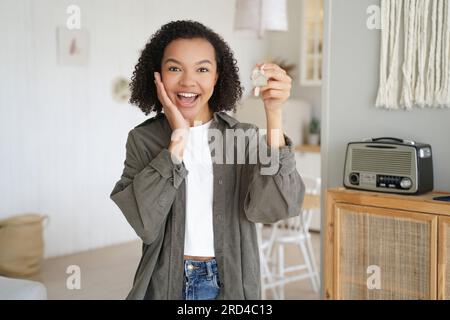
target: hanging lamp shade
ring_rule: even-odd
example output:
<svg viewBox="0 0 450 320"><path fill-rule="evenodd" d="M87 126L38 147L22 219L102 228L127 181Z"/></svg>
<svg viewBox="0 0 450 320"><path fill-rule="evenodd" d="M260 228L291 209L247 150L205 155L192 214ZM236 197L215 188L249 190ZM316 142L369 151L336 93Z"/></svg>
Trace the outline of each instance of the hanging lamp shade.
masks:
<svg viewBox="0 0 450 320"><path fill-rule="evenodd" d="M287 31L288 29L287 8L287 4L286 0L262 0L262 15L263 21L262 25L264 30L275 31Z"/></svg>
<svg viewBox="0 0 450 320"><path fill-rule="evenodd" d="M236 0L236 11L234 25L234 30L248 30L256 32L261 36L263 35L264 31L288 31L287 8L287 4L286 0Z"/></svg>

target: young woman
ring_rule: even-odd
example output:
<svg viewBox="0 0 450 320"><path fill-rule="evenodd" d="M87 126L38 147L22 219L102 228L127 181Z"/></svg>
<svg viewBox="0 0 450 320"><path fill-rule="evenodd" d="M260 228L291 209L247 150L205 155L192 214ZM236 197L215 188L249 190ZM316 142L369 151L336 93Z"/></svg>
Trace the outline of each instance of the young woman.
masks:
<svg viewBox="0 0 450 320"><path fill-rule="evenodd" d="M191 21L175 21L165 25L153 35L142 52L132 78L132 96L130 102L136 104L146 115L155 110L156 115L131 130L128 135L123 174L111 193L111 198L118 206L143 242L142 256L128 299L260 299L260 268L255 223L273 223L299 214L304 194L304 185L296 169L292 143L282 130L282 106L290 95L291 80L281 68L274 64L258 65L269 80L261 90L267 121L267 135L260 137L257 126L239 122L224 111L233 110L242 93L236 63L231 50L220 36L200 23ZM262 174L267 165L258 156L256 162L249 161L249 143L237 145L229 137L229 131L244 133L250 142L255 136L258 143L269 149L269 154L276 155L277 169L270 174ZM222 150L224 154L244 153L246 162L217 160ZM212 131L221 133L221 143L213 149Z"/></svg>

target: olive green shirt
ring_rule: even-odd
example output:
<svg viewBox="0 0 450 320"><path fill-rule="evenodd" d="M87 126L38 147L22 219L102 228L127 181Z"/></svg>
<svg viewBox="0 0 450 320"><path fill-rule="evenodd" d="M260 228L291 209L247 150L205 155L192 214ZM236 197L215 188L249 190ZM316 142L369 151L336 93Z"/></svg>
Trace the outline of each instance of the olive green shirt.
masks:
<svg viewBox="0 0 450 320"><path fill-rule="evenodd" d="M171 139L172 130L164 114L162 113L137 126L129 132L126 147L126 156L122 176L115 186L110 196L120 209L129 223L143 242L142 255L128 299L182 299L184 263L183 258L185 227L186 178L188 172L183 163L174 162L168 149ZM246 151L246 163L217 163L213 163L213 218L214 246L221 286L219 299L260 299L261 295L259 255L255 223L271 223L298 215L300 211L305 188L296 166L292 141L285 135L286 145L277 149L279 163L278 170L271 175L261 174L261 169L266 162L262 163L259 158L252 164ZM241 123L224 112L215 112L209 129L215 129L223 133L223 153L235 151L238 144L227 141L226 131L241 129L256 132L256 139L265 139L265 136L260 137L259 130L254 124ZM212 157L218 151L211 148Z"/></svg>

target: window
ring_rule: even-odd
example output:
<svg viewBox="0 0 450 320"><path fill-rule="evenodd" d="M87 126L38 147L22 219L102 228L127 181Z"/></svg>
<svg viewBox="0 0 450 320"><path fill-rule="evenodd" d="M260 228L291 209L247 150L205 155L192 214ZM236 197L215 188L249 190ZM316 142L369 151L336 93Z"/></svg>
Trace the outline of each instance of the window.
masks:
<svg viewBox="0 0 450 320"><path fill-rule="evenodd" d="M302 17L302 46L301 53L300 74L301 76L300 80L302 86L320 86L322 77L322 54L323 32L323 0L303 0Z"/></svg>

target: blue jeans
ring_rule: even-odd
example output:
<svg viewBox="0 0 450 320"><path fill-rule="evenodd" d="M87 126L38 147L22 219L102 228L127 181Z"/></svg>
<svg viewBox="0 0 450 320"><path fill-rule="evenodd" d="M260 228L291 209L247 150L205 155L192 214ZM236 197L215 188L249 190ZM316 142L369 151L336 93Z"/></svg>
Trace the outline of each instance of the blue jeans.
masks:
<svg viewBox="0 0 450 320"><path fill-rule="evenodd" d="M218 273L216 259L205 261L184 260L184 276L185 282L183 288L183 300L215 300L219 294L221 286Z"/></svg>

